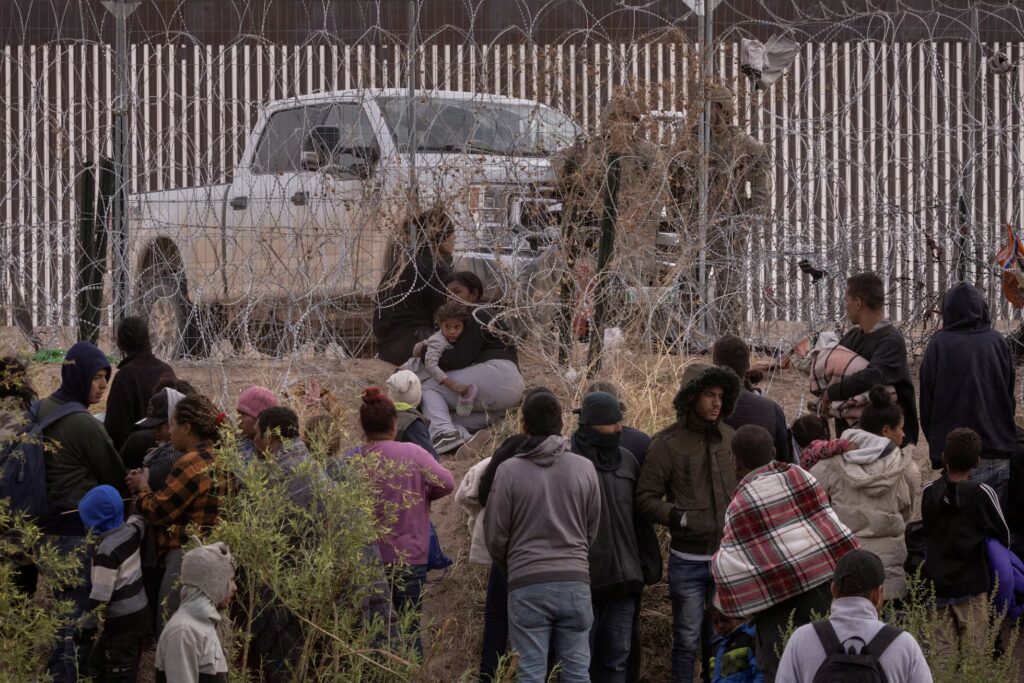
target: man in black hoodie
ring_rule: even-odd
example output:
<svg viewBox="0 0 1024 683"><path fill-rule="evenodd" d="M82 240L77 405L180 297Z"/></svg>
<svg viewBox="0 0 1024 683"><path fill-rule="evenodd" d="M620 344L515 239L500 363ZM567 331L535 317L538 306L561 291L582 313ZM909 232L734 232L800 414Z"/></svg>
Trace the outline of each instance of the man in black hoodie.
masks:
<svg viewBox="0 0 1024 683"><path fill-rule="evenodd" d="M636 603L645 583L645 564L641 555L639 522L646 528L643 537L651 539L656 560L647 563L652 567L656 564L660 574L661 558L657 542L649 523L635 515L634 493L641 465L631 452L621 446L623 412L618 399L609 393L593 392L586 395L581 408L574 410L579 416L579 425L572 437L572 451L590 460L596 470L601 494L601 513L597 539L589 551L590 576L594 621L590 636L592 654L590 672L591 680L600 683L626 683L631 652L632 628Z"/></svg>
<svg viewBox="0 0 1024 683"><path fill-rule="evenodd" d="M895 388L898 403L904 414L904 442L901 446L918 443L919 425L915 392L907 360L906 343L901 333L884 318L884 284L877 274L866 272L848 277L844 301L847 316L854 325L840 340L838 344L853 351L868 361L870 365L861 371L844 377L828 387L826 399L821 400L822 407L827 407L831 401L845 400L866 392L876 385L891 385ZM836 419L836 434L841 434L849 426L843 419Z"/></svg>
<svg viewBox="0 0 1024 683"><path fill-rule="evenodd" d="M1016 450L1015 401L1015 371L1013 357L1004 337L992 329L988 305L979 289L971 284L958 282L947 291L943 300L943 328L932 337L925 352L920 372L920 414L933 468L940 469L947 435L955 428L966 427L976 431L982 441L981 464L972 477L989 484L995 489L1005 510L1010 458Z"/></svg>

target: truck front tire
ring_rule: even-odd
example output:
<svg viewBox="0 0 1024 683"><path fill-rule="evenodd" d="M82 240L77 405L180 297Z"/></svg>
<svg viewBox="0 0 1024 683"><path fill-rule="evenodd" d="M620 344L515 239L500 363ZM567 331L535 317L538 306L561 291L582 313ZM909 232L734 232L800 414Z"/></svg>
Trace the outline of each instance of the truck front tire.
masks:
<svg viewBox="0 0 1024 683"><path fill-rule="evenodd" d="M153 349L156 355L168 359L202 358L207 356L211 343L209 325L203 325L201 313L198 307L188 300L186 286L182 278L171 275L160 278L148 286L143 296L145 314L148 319Z"/></svg>

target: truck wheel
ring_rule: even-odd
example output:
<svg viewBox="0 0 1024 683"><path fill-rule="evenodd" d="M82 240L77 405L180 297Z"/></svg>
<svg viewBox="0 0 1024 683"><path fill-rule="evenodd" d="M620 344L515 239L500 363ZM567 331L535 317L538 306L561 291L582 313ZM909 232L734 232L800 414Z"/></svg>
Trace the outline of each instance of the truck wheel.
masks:
<svg viewBox="0 0 1024 683"><path fill-rule="evenodd" d="M202 358L207 355L210 344L208 325L203 325L199 308L189 301L185 292L184 283L173 277L165 277L150 287L145 296L153 352L159 357L169 359Z"/></svg>

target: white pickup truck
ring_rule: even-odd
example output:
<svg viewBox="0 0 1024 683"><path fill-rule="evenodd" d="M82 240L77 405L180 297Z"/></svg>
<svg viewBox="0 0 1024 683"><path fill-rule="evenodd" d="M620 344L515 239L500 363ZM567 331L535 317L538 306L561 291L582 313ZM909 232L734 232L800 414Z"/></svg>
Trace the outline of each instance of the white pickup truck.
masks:
<svg viewBox="0 0 1024 683"><path fill-rule="evenodd" d="M352 90L315 94L269 103L262 112L229 183L131 195L128 203L131 296L141 314L149 315L155 347L169 357L206 354L213 339L226 336L239 349L248 341L267 354L310 341L366 339L374 295L390 261L408 250L408 238L399 227L416 213L441 203L456 226L455 268L474 270L499 294L518 296L548 270L544 260L558 238L561 207L550 157L571 144L579 130L564 114L537 102L474 93L436 92L411 97L403 90Z"/></svg>

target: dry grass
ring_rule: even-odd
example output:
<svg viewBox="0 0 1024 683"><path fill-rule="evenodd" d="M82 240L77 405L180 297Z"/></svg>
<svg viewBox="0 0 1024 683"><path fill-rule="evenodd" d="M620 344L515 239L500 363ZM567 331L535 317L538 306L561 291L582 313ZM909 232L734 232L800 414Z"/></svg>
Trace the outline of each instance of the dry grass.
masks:
<svg viewBox="0 0 1024 683"><path fill-rule="evenodd" d="M468 563L469 537L465 514L451 495L435 504L432 515L445 551L455 563L446 572L432 572L425 599L424 618L428 656L419 681L444 681L472 680L478 663L487 568ZM386 363L368 360L332 360L319 357L307 360L237 360L203 364L191 363L178 364L177 373L230 409L237 394L246 386L257 382L278 390L313 377L338 400L335 412L344 445L358 443L360 436L354 417L359 395L364 386L383 383L391 369ZM709 359L644 353L623 349L610 356L605 370L593 378L616 382L621 388L628 407L627 422L653 434L673 420L671 402L687 363ZM644 678L649 681L668 680L671 643L671 609L666 582L648 588L642 603ZM558 367L539 341L525 345L522 364L527 386L547 385L565 401L567 431L575 424L569 411L578 401L590 380L566 367ZM768 396L781 404L790 422L799 414L808 396L806 377L792 369L769 374L763 386ZM33 365L32 380L42 396L54 390L59 382L59 365ZM459 480L474 462L468 459L445 459L445 463ZM295 398L292 402L306 418L320 409ZM927 466L927 449L923 447L915 452L924 476L932 476ZM513 421L507 420L495 428L500 438L516 429ZM574 352L572 366L581 367L587 350L580 345Z"/></svg>

